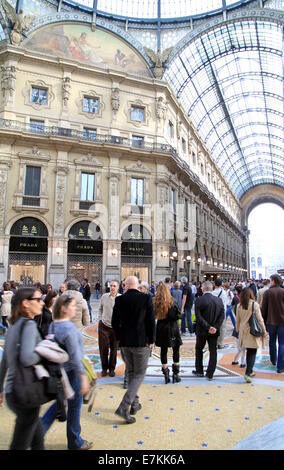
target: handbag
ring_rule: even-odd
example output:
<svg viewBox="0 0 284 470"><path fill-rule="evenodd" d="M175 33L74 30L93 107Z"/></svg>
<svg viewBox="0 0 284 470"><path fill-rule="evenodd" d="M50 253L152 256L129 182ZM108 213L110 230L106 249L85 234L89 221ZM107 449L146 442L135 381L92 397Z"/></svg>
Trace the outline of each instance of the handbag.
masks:
<svg viewBox="0 0 284 470"><path fill-rule="evenodd" d="M85 356L82 360L84 367L86 375L87 375L90 387L89 392L83 396L83 403L88 405L88 412L91 412L92 410L96 394L96 388L97 376L95 371L94 370L91 362L87 356Z"/></svg>
<svg viewBox="0 0 284 470"><path fill-rule="evenodd" d="M251 335L256 337L260 337L264 336L264 333L259 322L256 317L254 313L254 301L252 304L252 312L251 316L249 320L250 332Z"/></svg>
<svg viewBox="0 0 284 470"><path fill-rule="evenodd" d="M17 345L16 370L13 382L12 395L14 400L17 404L26 408L34 408L39 407L43 404L55 399L57 398L57 393L54 389L51 393L49 385L49 378L45 377L39 380L36 374L33 366L24 367L20 360L20 353L22 334L27 321L23 321L19 335L19 340Z"/></svg>

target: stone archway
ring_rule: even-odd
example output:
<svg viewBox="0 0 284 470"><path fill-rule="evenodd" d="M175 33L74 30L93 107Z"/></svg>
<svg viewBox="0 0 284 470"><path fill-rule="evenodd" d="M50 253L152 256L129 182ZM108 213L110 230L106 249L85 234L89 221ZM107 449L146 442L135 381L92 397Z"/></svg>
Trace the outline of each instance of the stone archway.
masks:
<svg viewBox="0 0 284 470"><path fill-rule="evenodd" d="M273 203L279 205L284 210L284 189L278 186L274 185L261 185L255 187L251 189L242 197L240 201L242 208L242 227L247 229L248 223L248 217L250 213L254 208L263 203Z"/></svg>

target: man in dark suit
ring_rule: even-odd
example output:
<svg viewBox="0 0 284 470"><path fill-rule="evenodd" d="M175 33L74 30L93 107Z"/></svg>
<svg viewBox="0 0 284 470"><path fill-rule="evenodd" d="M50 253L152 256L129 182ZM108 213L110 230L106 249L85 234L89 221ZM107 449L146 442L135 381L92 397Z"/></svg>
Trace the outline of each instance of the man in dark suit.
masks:
<svg viewBox="0 0 284 470"><path fill-rule="evenodd" d="M125 294L116 298L112 318L112 327L114 331L121 350L122 357L126 364L128 375L128 388L118 408L115 413L126 420L126 422L130 424L136 421L132 415L136 414L142 407L137 394L138 390L144 379L152 346L155 340L155 318L151 295L138 292L138 279L134 276L129 276L125 281Z"/></svg>
<svg viewBox="0 0 284 470"><path fill-rule="evenodd" d="M192 371L195 376L200 377L204 377L203 368L203 350L207 340L208 343L209 351L209 363L207 369L206 376L208 380L212 380L217 364L217 340L220 333L220 328L225 317L224 305L221 299L212 295L213 287L212 283L209 281L205 281L202 285L203 296L198 298L195 305L196 321L196 358L195 362L196 370Z"/></svg>

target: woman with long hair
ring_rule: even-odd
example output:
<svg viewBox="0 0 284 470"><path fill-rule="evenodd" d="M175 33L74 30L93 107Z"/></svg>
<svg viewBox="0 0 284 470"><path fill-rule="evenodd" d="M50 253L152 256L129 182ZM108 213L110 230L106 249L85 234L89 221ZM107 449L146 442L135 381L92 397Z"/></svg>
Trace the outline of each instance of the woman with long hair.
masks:
<svg viewBox="0 0 284 470"><path fill-rule="evenodd" d="M253 293L250 288L245 288L240 293L240 299L237 307L236 326L236 330L239 334L239 348L246 348L247 353L246 358L246 369L244 378L247 383L251 383L253 374L253 368L255 361L257 350L257 348L264 347L264 341L268 336L258 303L255 302ZM256 337L251 335L249 321L253 311L262 329L263 333L263 337Z"/></svg>
<svg viewBox="0 0 284 470"><path fill-rule="evenodd" d="M182 343L178 325L178 319L182 317L179 311L171 296L170 291L164 283L161 283L157 289L154 301L154 309L157 320L156 339L155 345L161 348L160 354L162 366L162 372L163 372L166 384L170 382L169 371L167 363L167 351L170 346L173 350L173 362L172 366L173 378L173 383L182 381L178 374L179 374L179 350Z"/></svg>
<svg viewBox="0 0 284 470"><path fill-rule="evenodd" d="M5 396L8 407L16 414L16 421L12 441L10 446L10 450L26 450L30 448L33 450L44 450L44 439L42 427L39 418L40 407L26 407L17 403L13 397L13 383L17 369L18 357L23 366L27 367L38 364L41 360L40 356L35 352L35 347L42 339L38 331L36 324L32 319L41 314L43 303L41 299L41 292L31 287L19 288L12 298L12 303L10 323L12 324L8 331L6 339L4 352L0 368L0 407L3 402L3 386L6 374ZM19 352L17 345L20 344Z"/></svg>
<svg viewBox="0 0 284 470"><path fill-rule="evenodd" d="M44 303L41 315L36 317L35 320L38 326L39 331L43 339L44 338L45 338L48 334L49 327L52 321L52 309L57 297L58 297L58 291L56 290L50 290L47 294L44 300Z"/></svg>
<svg viewBox="0 0 284 470"><path fill-rule="evenodd" d="M8 320L10 316L11 312L11 301L14 294L11 290L10 287L10 283L6 282L4 282L3 286L3 290L1 298L2 302L1 309L2 322L5 328L9 328Z"/></svg>
<svg viewBox="0 0 284 470"><path fill-rule="evenodd" d="M84 356L84 347L82 334L71 321L76 314L77 307L75 299L71 295L63 294L56 299L53 308L53 321L49 328L49 333L54 334L56 341L65 348L69 356L69 360L64 365L70 384L74 391L74 397L68 400L67 425L67 438L69 450L87 450L91 448L93 443L82 439L81 434L80 417L83 400L83 396L89 391L89 383L87 378L82 360ZM45 434L56 418L57 413L56 404L53 404L46 412L42 419Z"/></svg>

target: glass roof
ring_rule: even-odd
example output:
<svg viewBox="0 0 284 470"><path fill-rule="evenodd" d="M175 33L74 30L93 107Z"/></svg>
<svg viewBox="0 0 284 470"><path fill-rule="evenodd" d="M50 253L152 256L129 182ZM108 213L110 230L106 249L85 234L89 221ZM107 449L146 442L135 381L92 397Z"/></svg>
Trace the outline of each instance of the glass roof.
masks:
<svg viewBox="0 0 284 470"><path fill-rule="evenodd" d="M237 196L241 197L247 190L256 185L264 183L278 184L284 188L284 133L283 56L284 47L283 34L281 25L264 21L245 20L220 26L203 34L191 43L173 60L164 76L171 85L200 135Z"/></svg>
<svg viewBox="0 0 284 470"><path fill-rule="evenodd" d="M164 19L179 18L205 15L222 11L225 6L228 8L233 8L244 3L248 3L253 0L167 0L97 0L97 11L123 17L144 19L155 19L159 18ZM79 4L92 10L95 3L95 0L64 0L70 3Z"/></svg>

